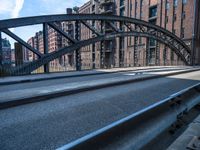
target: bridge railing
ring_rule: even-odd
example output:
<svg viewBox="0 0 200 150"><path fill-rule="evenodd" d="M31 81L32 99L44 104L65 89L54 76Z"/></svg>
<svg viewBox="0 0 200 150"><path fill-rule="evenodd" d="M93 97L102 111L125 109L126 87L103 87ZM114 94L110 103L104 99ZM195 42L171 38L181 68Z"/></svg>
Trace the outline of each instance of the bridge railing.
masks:
<svg viewBox="0 0 200 150"><path fill-rule="evenodd" d="M109 40L117 40L121 37L127 37L134 36L141 37L149 39L153 39L165 45L171 49L180 59L183 62L187 65L191 64L190 58L191 52L187 45L179 38L175 35L168 31L160 27L138 19L119 16L114 16L91 14L75 14L71 15L57 15L43 16L22 18L5 20L0 21L0 32L3 32L14 39L33 53L37 56L37 59L31 62L13 67L8 68L1 64L0 66L1 74L14 75L26 74L31 73L37 70L37 69L41 71L43 67L44 72L54 71L58 70L66 70L66 66L64 69L58 65L55 65L56 67L52 69L49 68L51 62L60 58L70 53L74 53L74 63L76 70L85 69L89 69L93 68L97 66L97 64L94 64L94 60L91 61L92 65L84 66L80 66L85 63L81 57L81 48L98 43L101 48L99 50L99 66L102 67L108 68L113 65L110 64L106 66L105 50L104 49L105 45L104 41ZM26 26L37 24L43 24L43 40L44 54L38 49L28 44L22 39L18 36L10 31L9 28ZM48 50L48 28L53 28L56 32L69 41L68 45L67 45L49 53ZM56 24L60 22L73 22L74 28L74 36L70 36L69 31L65 31ZM83 26L93 33L88 39L81 38L81 27ZM120 60L116 63L115 63L117 67L124 66L128 66L132 65L129 61L129 65L125 60L127 58L124 54L122 60L122 65L120 64ZM91 21L94 21L96 25L94 27L91 23ZM105 28L109 25L110 29L108 32ZM146 66L148 63L148 59L145 64ZM123 25L122 29L119 24ZM140 63L136 63L137 66ZM93 53L90 51L91 55ZM116 51L117 49L113 50Z"/></svg>

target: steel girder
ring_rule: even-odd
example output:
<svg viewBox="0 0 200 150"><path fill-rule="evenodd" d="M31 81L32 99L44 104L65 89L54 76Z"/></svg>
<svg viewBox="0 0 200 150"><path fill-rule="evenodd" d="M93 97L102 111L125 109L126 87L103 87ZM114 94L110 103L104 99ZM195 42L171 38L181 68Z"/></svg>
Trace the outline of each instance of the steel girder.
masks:
<svg viewBox="0 0 200 150"><path fill-rule="evenodd" d="M129 32L113 33L109 35L100 36L86 40L77 42L77 43L67 47L62 48L59 50L51 53L44 56L40 59L23 66L24 67L14 69L13 72L9 72L12 74L20 73L24 74L23 73L31 72L43 65L61 56L74 51L79 48L82 47L86 46L90 44L105 40L110 39L117 37L132 36L138 36L143 37L152 38L162 43L167 45L170 48L174 50L177 55L180 55L180 53L176 47L175 47L170 43L161 37L152 35L148 33L144 33L133 31ZM184 60L185 59L182 55L182 59Z"/></svg>
<svg viewBox="0 0 200 150"><path fill-rule="evenodd" d="M46 64L51 61L63 55L76 50L93 43L105 40L111 38L129 36L138 36L143 37L152 38L166 45L174 51L182 60L186 65L190 65L190 61L191 51L187 45L179 38L175 35L159 26L151 24L145 21L132 18L125 17L112 15L108 15L86 14L74 14L70 15L50 15L46 16L30 17L14 19L4 20L0 21L0 32L8 33L8 28L18 27L39 24L47 24L53 28L71 41L75 42L75 44L62 48L54 52L47 54L43 54L43 55L34 49L28 46L22 41L18 41L23 45L28 48L34 53L39 56L39 59L35 61L17 68L14 68L11 70L12 74L19 72L22 74L29 73L33 71L39 67ZM113 33L106 33L96 34L96 37L87 40L77 41L71 38L68 34L63 32L62 30L57 28L52 22L69 21L77 21L81 22L88 28L92 31L98 31L98 29L95 29L93 26L86 22L88 20L108 22L113 30ZM117 29L116 23L122 23L126 28L123 32L121 29ZM115 26L115 30L113 29ZM11 35L14 36L14 34Z"/></svg>

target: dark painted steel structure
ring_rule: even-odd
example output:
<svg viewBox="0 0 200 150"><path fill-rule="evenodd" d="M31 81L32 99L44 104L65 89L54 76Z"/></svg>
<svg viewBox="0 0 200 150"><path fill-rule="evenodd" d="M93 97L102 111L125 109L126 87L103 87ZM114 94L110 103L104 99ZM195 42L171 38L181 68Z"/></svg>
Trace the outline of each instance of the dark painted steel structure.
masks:
<svg viewBox="0 0 200 150"><path fill-rule="evenodd" d="M65 14L61 15L52 15L32 17L4 20L0 21L0 32L3 32L10 36L38 56L38 59L34 61L16 68L10 68L9 71L1 66L1 68L7 73L11 75L14 74L25 74L30 73L40 67L44 65L47 72L48 72L48 63L53 60L62 56L68 53L79 50L82 47L101 41L118 37L135 36L150 38L154 39L161 43L162 43L174 51L181 60L187 65L191 65L191 51L189 47L178 37L170 32L156 25L151 24L145 21L126 17L110 15L85 14L70 14L68 15ZM45 53L43 54L29 45L19 37L7 29L12 28L26 26L31 25L35 25L37 24L43 24L44 39L44 43ZM76 35L75 39L71 37L65 32L58 28L53 22L60 22L63 21L75 21L77 28L82 23L89 29L97 35L86 40L81 40ZM48 41L47 26L50 26L71 42L74 43L73 44L60 49L50 53L48 53ZM101 25L105 24L109 24L113 31L109 33L98 32L98 30L88 21L98 21ZM78 56L76 61L77 65L81 65L81 60ZM118 23L123 24L124 28L120 29L117 25ZM76 68L80 68L80 66L76 66ZM79 52L76 53L80 56Z"/></svg>

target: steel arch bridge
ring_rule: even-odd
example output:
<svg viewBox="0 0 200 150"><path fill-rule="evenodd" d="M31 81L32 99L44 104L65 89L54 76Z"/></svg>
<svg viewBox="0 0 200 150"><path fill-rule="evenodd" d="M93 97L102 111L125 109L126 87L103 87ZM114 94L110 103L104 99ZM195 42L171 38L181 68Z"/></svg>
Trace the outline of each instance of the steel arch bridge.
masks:
<svg viewBox="0 0 200 150"><path fill-rule="evenodd" d="M29 17L14 19L4 20L0 21L0 32L3 32L11 37L38 56L38 59L32 62L23 65L19 67L11 68L10 67L9 71L1 66L0 67L5 72L11 75L14 74L25 74L30 73L43 65L47 64L51 61L64 55L71 52L76 51L82 47L102 41L118 37L122 37L133 36L151 38L165 45L175 52L178 57L187 65L191 65L191 51L189 47L178 37L172 33L165 29L161 27L142 20L138 20L138 19L120 16L110 15L88 14L71 14L69 15L63 14L59 15L49 15L43 16ZM38 24L43 24L44 46L44 51L47 51L48 47L48 41L47 26L49 26L71 42L70 45L54 51L54 52L43 54L38 50L32 47L24 41L19 37L10 31L9 28L13 28L34 25ZM91 31L97 35L89 39L83 40L78 39L77 37L73 38L66 32L56 26L55 22L62 22L66 22L70 21L74 21L78 24L82 24L86 26ZM107 24L112 30L112 32L108 33L103 32L103 30L99 31L95 26L91 24L91 21L100 23L101 29ZM123 29L119 27L119 24L122 24L124 28ZM80 29L80 26L76 27ZM79 29L76 30L79 32ZM76 33L77 35L80 33Z"/></svg>

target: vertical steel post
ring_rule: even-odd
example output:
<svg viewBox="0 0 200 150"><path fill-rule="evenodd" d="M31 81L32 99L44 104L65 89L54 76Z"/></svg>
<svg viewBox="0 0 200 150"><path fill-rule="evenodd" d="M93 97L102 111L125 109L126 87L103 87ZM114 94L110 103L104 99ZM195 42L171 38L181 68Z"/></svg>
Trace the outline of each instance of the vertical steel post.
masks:
<svg viewBox="0 0 200 150"><path fill-rule="evenodd" d="M77 49L75 52L75 58L76 66L76 70L79 71L81 70L81 54L80 49ZM80 30L80 22L79 21L75 21L75 38L78 42L81 38L80 35L81 37ZM73 9L76 14L80 13L79 12L79 7L75 6Z"/></svg>
<svg viewBox="0 0 200 150"><path fill-rule="evenodd" d="M195 51L196 43L195 44L196 40L195 42L196 38L196 31L195 33L197 21L196 18L198 14L197 15L196 9L196 5L197 1L195 0L194 1L194 16L192 34L192 45L191 49L192 47L191 56L191 65L194 65L195 63L195 59L196 49Z"/></svg>
<svg viewBox="0 0 200 150"><path fill-rule="evenodd" d="M0 31L0 65L2 65L3 54L2 41L2 33Z"/></svg>
<svg viewBox="0 0 200 150"><path fill-rule="evenodd" d="M44 50L44 54L48 54L48 28L47 23L43 23L43 38ZM49 72L49 63L48 63L44 65L44 72L47 73Z"/></svg>
<svg viewBox="0 0 200 150"><path fill-rule="evenodd" d="M102 68L103 66L103 41L101 41L100 44L100 59L99 59L100 61L99 64L100 62L99 67ZM101 21L101 30L100 28L102 34L103 32L103 21Z"/></svg>
<svg viewBox="0 0 200 150"><path fill-rule="evenodd" d="M81 70L81 56L80 49L76 49L75 53L76 65L76 70L79 71ZM80 39L80 26L79 21L76 21L75 24L75 39L79 41Z"/></svg>

